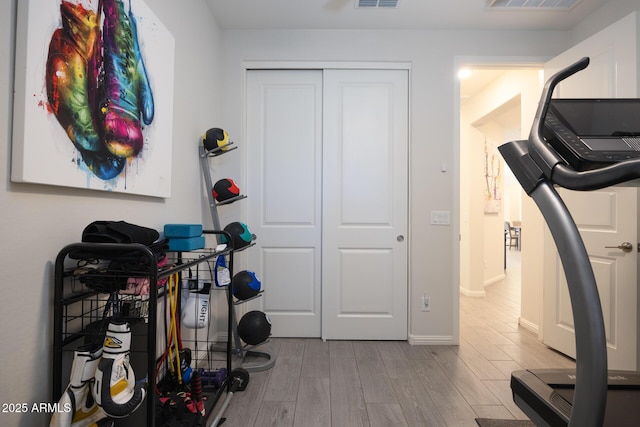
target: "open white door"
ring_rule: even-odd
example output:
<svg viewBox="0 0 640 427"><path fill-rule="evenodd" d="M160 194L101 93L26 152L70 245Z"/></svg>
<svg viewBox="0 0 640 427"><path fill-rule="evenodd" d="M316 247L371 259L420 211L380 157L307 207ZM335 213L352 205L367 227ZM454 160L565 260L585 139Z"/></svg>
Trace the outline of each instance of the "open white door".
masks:
<svg viewBox="0 0 640 427"><path fill-rule="evenodd" d="M407 266L408 182L408 70L324 70L323 166L323 298L322 336L326 339L351 339L406 340L408 327L407 308L408 279Z"/></svg>
<svg viewBox="0 0 640 427"><path fill-rule="evenodd" d="M607 339L609 369L637 370L637 296L638 190L634 188L612 187L592 192L578 192L561 189L559 193L567 205L577 224L591 260L598 286L604 316ZM545 65L545 75L549 76L584 56L589 56L591 60L589 67L561 83L554 94L555 98L633 98L637 96L637 45L632 41L637 40L636 15L630 15L553 59ZM575 340L570 300L563 270L549 230L545 234L543 340L550 347L575 358ZM615 247L627 241L634 246L629 253Z"/></svg>

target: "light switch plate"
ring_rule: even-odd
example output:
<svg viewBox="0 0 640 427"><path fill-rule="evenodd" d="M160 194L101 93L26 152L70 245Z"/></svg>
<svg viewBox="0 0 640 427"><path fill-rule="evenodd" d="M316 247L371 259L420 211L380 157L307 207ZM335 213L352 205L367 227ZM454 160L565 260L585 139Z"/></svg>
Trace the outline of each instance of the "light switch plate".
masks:
<svg viewBox="0 0 640 427"><path fill-rule="evenodd" d="M431 224L434 225L450 225L450 211L431 211Z"/></svg>

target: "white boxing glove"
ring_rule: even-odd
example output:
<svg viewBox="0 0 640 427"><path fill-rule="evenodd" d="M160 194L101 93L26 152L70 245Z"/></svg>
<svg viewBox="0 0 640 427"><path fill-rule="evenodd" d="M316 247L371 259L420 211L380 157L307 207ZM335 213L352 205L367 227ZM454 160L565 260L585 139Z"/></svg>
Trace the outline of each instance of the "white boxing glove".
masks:
<svg viewBox="0 0 640 427"><path fill-rule="evenodd" d="M75 351L70 376L69 384L59 401L50 423L50 427L66 427L113 426L113 421L109 420L101 408L97 406L91 394L92 383L102 352L102 347L84 346Z"/></svg>
<svg viewBox="0 0 640 427"><path fill-rule="evenodd" d="M209 319L208 308L209 310L209 294L204 294L196 292L189 292L186 299L184 301L182 312L182 325L187 328L196 329L200 329L208 325Z"/></svg>
<svg viewBox="0 0 640 427"><path fill-rule="evenodd" d="M137 409L143 403L146 393L146 384L135 384L135 375L129 360L131 337L129 323L113 321L109 323L103 347L103 354L95 374L94 395L97 403L108 416L116 418L126 417Z"/></svg>

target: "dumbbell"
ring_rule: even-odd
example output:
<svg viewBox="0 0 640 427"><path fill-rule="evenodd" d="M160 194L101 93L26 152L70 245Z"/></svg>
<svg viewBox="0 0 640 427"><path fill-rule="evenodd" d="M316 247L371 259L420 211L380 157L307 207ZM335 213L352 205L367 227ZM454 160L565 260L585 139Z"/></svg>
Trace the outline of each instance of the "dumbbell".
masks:
<svg viewBox="0 0 640 427"><path fill-rule="evenodd" d="M206 370L201 367L198 371L201 377L202 385L204 386L211 385L216 388L220 388L223 384L227 377L227 369L223 368L215 370Z"/></svg>

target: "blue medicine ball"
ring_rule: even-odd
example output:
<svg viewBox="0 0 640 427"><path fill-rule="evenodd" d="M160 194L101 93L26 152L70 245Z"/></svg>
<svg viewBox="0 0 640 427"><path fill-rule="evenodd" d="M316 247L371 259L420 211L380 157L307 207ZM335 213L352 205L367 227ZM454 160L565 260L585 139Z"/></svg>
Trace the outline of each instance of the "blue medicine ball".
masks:
<svg viewBox="0 0 640 427"><path fill-rule="evenodd" d="M240 300L245 300L255 296L261 291L261 282L257 278L254 272L244 270L234 275L233 280L232 278L233 293L236 298Z"/></svg>

